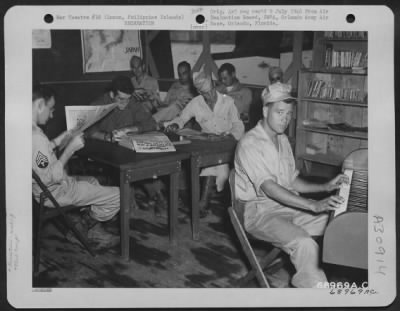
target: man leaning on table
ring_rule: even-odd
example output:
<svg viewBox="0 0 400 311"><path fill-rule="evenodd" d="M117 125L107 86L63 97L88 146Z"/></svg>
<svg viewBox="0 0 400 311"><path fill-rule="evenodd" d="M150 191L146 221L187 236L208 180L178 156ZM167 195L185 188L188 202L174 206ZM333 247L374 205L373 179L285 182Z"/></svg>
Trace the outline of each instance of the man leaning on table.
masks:
<svg viewBox="0 0 400 311"><path fill-rule="evenodd" d="M176 131L184 126L193 116L200 125L202 132L233 137L234 139L239 140L242 136L244 132L244 125L241 120L237 109L232 98L226 95L221 94L216 90L210 77L203 72L193 74L193 82L200 95L192 99L182 111L180 116L165 124L167 131ZM218 192L222 191L229 175L229 168L228 164L224 164L206 168L202 170L200 176L205 176L205 180L203 186L201 199L199 205L201 217L205 217L208 212L208 204L210 199L211 189L215 183Z"/></svg>
<svg viewBox="0 0 400 311"><path fill-rule="evenodd" d="M324 233L328 218L328 212L338 207L344 201L341 197L334 195L319 201L312 200L301 197L298 193L325 192L330 192L338 188L342 182L347 182L346 176L341 174L325 184L316 184L308 182L298 176L292 151L287 137L284 133L291 119L295 99L290 96L290 86L277 82L269 86L264 94L263 117L256 126L243 137L238 144L235 155L235 186L236 198L245 206L244 219L244 224L246 231L256 238L269 242L289 254L296 271L291 282L294 287L316 287L318 283L327 281L325 274L320 267L319 258L319 246L311 236L320 236Z"/></svg>
<svg viewBox="0 0 400 311"><path fill-rule="evenodd" d="M51 141L47 137L39 126L44 126L53 117L53 113L55 109L55 94L53 90L45 86L33 86L32 101L32 167L33 169L61 206L72 205L83 206L90 205L90 208L83 213L82 218L76 225L79 230L90 238L110 242L113 236L107 232L100 226L98 226L98 222L106 222L112 219L119 212L120 206L120 192L118 187L107 187L100 185L98 181L93 177L83 176L69 176L65 170L65 166L73 154L84 146L84 141L82 135L73 135L71 131L66 131ZM41 190L38 184L32 179L32 189L35 200L39 202L40 198ZM62 145L67 146L62 151L61 156L57 157L55 151ZM46 205L52 206L52 202L45 202Z"/></svg>
<svg viewBox="0 0 400 311"><path fill-rule="evenodd" d="M130 78L122 75L114 78L111 83L111 89L103 94L90 104L96 106L116 103L117 107L97 123L88 129L87 134L90 137L107 141L118 141L125 134L129 132L134 133L138 133L156 130L157 126L155 121L150 113L145 110L142 105L133 98L132 94L134 91Z"/></svg>
<svg viewBox="0 0 400 311"><path fill-rule="evenodd" d="M88 136L97 139L112 142L118 142L122 137L128 133L138 134L144 132L153 131L157 129L157 125L151 114L145 110L141 103L135 99L132 95L134 88L129 77L123 76L118 76L112 80L110 90L91 103L91 105L105 105L113 103L117 103L117 107L97 123L87 130ZM156 213L166 215L167 201L162 191L163 185L159 179L153 181L141 183L147 192L149 199L142 198L139 192L136 193L136 198L144 208L149 208L152 204L156 210Z"/></svg>

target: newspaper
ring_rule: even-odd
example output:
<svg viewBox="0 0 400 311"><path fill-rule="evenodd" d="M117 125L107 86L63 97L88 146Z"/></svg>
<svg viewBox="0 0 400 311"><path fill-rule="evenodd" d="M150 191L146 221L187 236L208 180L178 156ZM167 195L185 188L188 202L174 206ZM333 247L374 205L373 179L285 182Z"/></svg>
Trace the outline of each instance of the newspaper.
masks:
<svg viewBox="0 0 400 311"><path fill-rule="evenodd" d="M110 105L92 106L65 106L66 122L67 130L74 130L75 133L80 133L84 131L91 126L104 117L109 113L115 108L117 104L108 104Z"/></svg>
<svg viewBox="0 0 400 311"><path fill-rule="evenodd" d="M147 153L168 152L172 152L176 151L175 147L166 135L162 133L158 132L150 132L150 133L134 135L127 135L121 139L122 140L118 143L122 146L134 150L139 153Z"/></svg>

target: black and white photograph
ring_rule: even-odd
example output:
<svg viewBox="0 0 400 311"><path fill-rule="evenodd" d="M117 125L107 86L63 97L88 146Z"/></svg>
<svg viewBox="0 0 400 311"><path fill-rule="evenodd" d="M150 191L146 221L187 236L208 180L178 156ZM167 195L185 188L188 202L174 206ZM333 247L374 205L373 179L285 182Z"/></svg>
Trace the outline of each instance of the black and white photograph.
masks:
<svg viewBox="0 0 400 311"><path fill-rule="evenodd" d="M353 10L354 14L339 14L342 8L249 6L206 7L156 7L151 10L144 7L115 7L111 10L28 8L42 20L34 21L20 31L22 37L29 35L30 48L18 53L28 58L23 95L11 97L6 104L19 100L26 109L23 116L32 126L12 123L16 110L10 107L6 116L6 144L10 142L11 129L28 133L23 147L12 144L6 160L13 168L12 150L24 149L22 172L8 177L12 186L17 175L24 176L24 199L8 191L13 206L7 206L8 273L13 276L24 275L24 286L33 300L44 294L52 296L54 306L61 307L56 297L65 291L87 290L87 295L105 295L91 307L101 307L101 301L121 291L121 297L140 296L142 289L183 291L189 293L182 302L170 301L170 306L266 306L266 297L294 295L293 301L273 301L270 306L292 306L305 292L316 297L314 301L301 300L302 306L319 306L338 299L340 305L367 305L377 297L382 305L390 303L395 276L394 185L381 189L382 173L392 182L394 178L394 144L394 117L382 113L376 106L393 108L393 81L380 81L382 73L390 73L393 42L384 38ZM230 290L217 305L201 297L217 297L220 289ZM31 212L23 215L14 205L20 199L30 206ZM15 77L6 73L6 90L15 92ZM388 46L386 53L377 54L375 47L383 42ZM121 299L118 306L136 306L134 302ZM389 92L382 102L376 102L384 89ZM373 15L373 10L358 7L359 12ZM82 306L80 299L66 306ZM247 303L243 296L253 297L253 303ZM21 71L24 66L13 63L14 68ZM382 22L378 28L388 30L388 26ZM148 301L148 306L157 306L159 302ZM386 208L379 208L375 202L383 202ZM387 285L387 292L382 292L383 283Z"/></svg>

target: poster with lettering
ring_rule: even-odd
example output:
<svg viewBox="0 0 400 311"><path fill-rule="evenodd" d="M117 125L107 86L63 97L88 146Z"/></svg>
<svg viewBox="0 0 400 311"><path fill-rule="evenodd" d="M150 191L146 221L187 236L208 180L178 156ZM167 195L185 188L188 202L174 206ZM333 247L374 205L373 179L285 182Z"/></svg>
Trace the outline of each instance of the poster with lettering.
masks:
<svg viewBox="0 0 400 311"><path fill-rule="evenodd" d="M81 30L83 62L83 73L101 72L122 71L128 71L130 58L134 55L141 57L142 55L142 49L140 37L140 32L137 30L128 30L120 29L116 30Z"/></svg>

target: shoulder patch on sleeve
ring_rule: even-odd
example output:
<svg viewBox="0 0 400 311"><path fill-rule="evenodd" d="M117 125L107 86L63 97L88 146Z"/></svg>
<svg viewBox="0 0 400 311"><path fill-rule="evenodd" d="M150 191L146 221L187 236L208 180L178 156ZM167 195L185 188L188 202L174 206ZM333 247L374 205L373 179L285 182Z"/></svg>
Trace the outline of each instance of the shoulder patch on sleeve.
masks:
<svg viewBox="0 0 400 311"><path fill-rule="evenodd" d="M48 166L49 162L48 157L43 154L39 151L38 151L36 159L36 163L39 168L46 168Z"/></svg>

